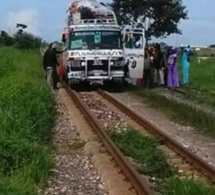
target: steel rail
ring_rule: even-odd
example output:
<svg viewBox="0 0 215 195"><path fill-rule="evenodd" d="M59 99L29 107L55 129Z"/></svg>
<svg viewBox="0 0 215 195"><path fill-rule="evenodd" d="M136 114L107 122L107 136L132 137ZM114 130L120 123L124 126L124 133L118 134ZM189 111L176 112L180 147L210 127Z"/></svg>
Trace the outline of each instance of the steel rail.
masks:
<svg viewBox="0 0 215 195"><path fill-rule="evenodd" d="M82 100L77 92L71 89L63 81L63 85L69 95L73 100L80 110L84 115L91 126L103 143L116 162L122 170L125 175L136 191L138 195L155 195L155 194L150 188L148 184L145 179L141 178L134 168L127 161L121 152L117 147L112 141L107 134L104 127L92 113L91 111L84 101Z"/></svg>
<svg viewBox="0 0 215 195"><path fill-rule="evenodd" d="M187 92L184 90L175 88L174 91L182 94L186 94Z"/></svg>
<svg viewBox="0 0 215 195"><path fill-rule="evenodd" d="M187 162L191 164L195 169L199 171L208 178L214 183L215 183L215 168L202 159L179 143L150 122L134 111L125 105L116 98L114 97L110 94L100 89L99 88L98 92L102 97L106 99L114 105L119 109L141 125L144 129L148 130L151 134L158 138L170 148L174 150L177 154L184 158Z"/></svg>

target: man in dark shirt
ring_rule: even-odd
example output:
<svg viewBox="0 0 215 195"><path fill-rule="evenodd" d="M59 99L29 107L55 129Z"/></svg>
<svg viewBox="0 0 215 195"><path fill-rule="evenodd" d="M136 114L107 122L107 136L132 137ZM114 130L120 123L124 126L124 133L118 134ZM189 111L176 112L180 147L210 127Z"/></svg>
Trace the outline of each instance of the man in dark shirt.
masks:
<svg viewBox="0 0 215 195"><path fill-rule="evenodd" d="M163 52L162 52L159 44L156 44L156 53L154 62L155 70L155 83L159 85L164 85L164 73L165 61Z"/></svg>
<svg viewBox="0 0 215 195"><path fill-rule="evenodd" d="M143 73L144 87L146 88L150 88L152 83L150 82L152 81L151 74L152 76L151 71L151 61L149 53L148 48L145 48L144 63L144 75Z"/></svg>
<svg viewBox="0 0 215 195"><path fill-rule="evenodd" d="M56 48L56 44L51 43L47 51L45 52L43 60L44 71L46 72L46 76L47 82L49 85L53 85L53 89L57 89L58 76L57 71L57 66L59 66L58 60L57 59L57 55L62 53L66 50L62 51L57 51Z"/></svg>

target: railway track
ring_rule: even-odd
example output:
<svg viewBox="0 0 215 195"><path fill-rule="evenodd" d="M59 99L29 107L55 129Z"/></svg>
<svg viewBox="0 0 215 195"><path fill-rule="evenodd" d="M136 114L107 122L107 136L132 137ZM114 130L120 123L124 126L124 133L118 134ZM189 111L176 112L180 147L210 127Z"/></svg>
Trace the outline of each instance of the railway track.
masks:
<svg viewBox="0 0 215 195"><path fill-rule="evenodd" d="M76 104L78 108L84 116L86 120L90 125L95 132L102 143L106 148L110 155L112 156L116 163L120 168L127 179L135 190L136 194L141 195L154 195L155 193L151 190L149 185L147 181L139 175L136 171L130 164L121 152L112 141L107 134L104 127L93 114L90 110L86 104L81 98L77 92L73 90L69 87L63 81L63 86L66 90L72 100Z"/></svg>
<svg viewBox="0 0 215 195"><path fill-rule="evenodd" d="M127 116L135 121L141 126L148 132L155 137L161 140L163 144L173 151L184 160L193 168L199 173L213 183L215 183L215 168L203 160L186 148L179 143L161 130L148 121L140 115L129 108L117 99L110 94L100 89L99 89L97 93L105 99L112 104L118 109L127 115Z"/></svg>
<svg viewBox="0 0 215 195"><path fill-rule="evenodd" d="M73 90L64 83L63 85L69 95L75 103L85 117L87 121L100 139L100 140L107 149L110 154L113 158L135 190L137 194L142 194L140 195L149 194L155 194L151 189L149 183L145 179L140 176L112 141L109 137L105 131L105 127L101 124L81 97L78 92ZM183 146L167 135L148 121L138 114L133 111L110 94L100 89L97 92L98 94L112 104L126 115L137 123L142 127L148 132L154 136L159 139L171 150L172 150L185 161L193 168L205 178L209 180L210 182L215 183L215 171L214 167L213 167Z"/></svg>
<svg viewBox="0 0 215 195"><path fill-rule="evenodd" d="M213 183L215 183L215 168L210 165L196 155L191 152L173 139L169 136L164 133L158 128L138 114L136 113L118 100L112 96L108 93L100 89L96 92L116 107L141 126L151 134L162 141L165 145L176 153L194 168L198 172L199 172L203 175L209 180ZM95 132L96 132L101 141L111 155L115 160L122 171L134 188L137 193L142 195L147 194L155 194L150 188L149 183L139 176L139 174L135 170L128 162L123 155L116 146L111 140L105 131L105 129L92 113L84 101L80 98L79 94L75 91L70 89L64 82L63 85L69 95L73 100ZM174 89L179 93L184 94L187 92L179 89ZM41 54L44 54L44 49L41 49Z"/></svg>
<svg viewBox="0 0 215 195"><path fill-rule="evenodd" d="M183 95L187 93L186 90L180 89L175 88L174 91L178 93L183 94Z"/></svg>

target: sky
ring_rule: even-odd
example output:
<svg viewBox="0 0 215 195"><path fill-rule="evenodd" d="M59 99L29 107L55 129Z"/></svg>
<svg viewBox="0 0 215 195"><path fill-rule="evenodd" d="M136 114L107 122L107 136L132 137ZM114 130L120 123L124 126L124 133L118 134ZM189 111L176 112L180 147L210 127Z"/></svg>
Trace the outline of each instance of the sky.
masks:
<svg viewBox="0 0 215 195"><path fill-rule="evenodd" d="M60 40L63 29L66 24L65 20L66 18L66 11L70 2L73 0L52 0L48 1L42 0L3 0L4 2L0 8L0 19L1 17L0 28L1 30L5 30L11 34L16 31L16 23L23 23L29 26L28 27L27 31L41 37L45 40L49 42L56 41ZM213 22L215 21L215 14L214 10L215 6L215 0L183 0L184 6L185 4L189 13L188 15L189 19L184 21L180 21L179 27L182 31L183 35L172 35L162 40L167 43L173 45L190 44L191 45L202 46L209 45L215 43L215 26ZM110 0L106 0L103 2L110 2Z"/></svg>

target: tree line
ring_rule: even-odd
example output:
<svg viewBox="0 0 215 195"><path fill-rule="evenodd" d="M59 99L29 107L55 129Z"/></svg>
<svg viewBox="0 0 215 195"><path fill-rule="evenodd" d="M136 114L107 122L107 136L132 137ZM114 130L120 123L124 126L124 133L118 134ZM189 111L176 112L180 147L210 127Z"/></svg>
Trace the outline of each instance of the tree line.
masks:
<svg viewBox="0 0 215 195"><path fill-rule="evenodd" d="M115 0L108 6L111 6L115 12L120 23L126 25L132 25L138 27L144 27L146 31L146 37L149 41L151 37L162 38L174 33L178 34L182 34L182 30L178 28L179 21L188 19L188 12L185 5L183 4L183 0Z"/></svg>
<svg viewBox="0 0 215 195"><path fill-rule="evenodd" d="M183 0L113 0L111 4L109 4L114 10L121 25L132 25L136 27L141 27L145 28L146 39L150 40L151 37L162 38L174 33L178 34L182 34L181 28L179 29L178 25L181 20L188 19L188 12L185 5L183 4ZM37 48L41 46L42 40L38 37L36 37L31 34L24 32L28 25L22 24L17 24L18 31L13 36L9 36L7 32L1 30L0 41L0 45L10 46L13 45L19 48L26 48L24 49L33 48Z"/></svg>
<svg viewBox="0 0 215 195"><path fill-rule="evenodd" d="M23 30L27 28L27 25L21 24L17 24L16 26L18 29L16 33L11 36L5 31L3 29L0 34L0 47L7 46L12 46L21 49L33 49L38 48L40 47L42 43L42 39L39 37L35 36L32 34L26 32Z"/></svg>

